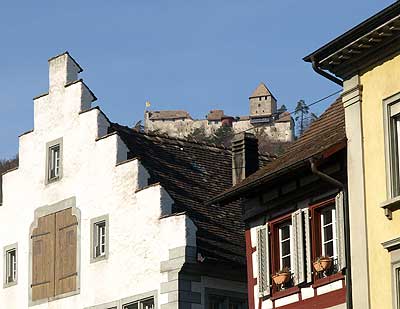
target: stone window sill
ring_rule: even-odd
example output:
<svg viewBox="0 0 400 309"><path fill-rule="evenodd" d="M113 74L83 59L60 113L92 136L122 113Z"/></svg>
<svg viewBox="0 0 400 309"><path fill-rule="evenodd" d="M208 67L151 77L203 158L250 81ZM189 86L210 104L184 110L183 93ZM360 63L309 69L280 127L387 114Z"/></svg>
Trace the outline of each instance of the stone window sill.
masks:
<svg viewBox="0 0 400 309"><path fill-rule="evenodd" d="M380 207L385 210L385 215L390 221L392 218L392 212L400 209L400 196L399 196L392 198L385 201L380 204Z"/></svg>

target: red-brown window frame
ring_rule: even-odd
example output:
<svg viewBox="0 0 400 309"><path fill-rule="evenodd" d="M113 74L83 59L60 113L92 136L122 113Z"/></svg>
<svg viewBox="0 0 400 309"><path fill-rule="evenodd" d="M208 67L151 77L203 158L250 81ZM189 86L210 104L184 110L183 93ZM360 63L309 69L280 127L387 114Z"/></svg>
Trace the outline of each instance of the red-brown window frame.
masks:
<svg viewBox="0 0 400 309"><path fill-rule="evenodd" d="M332 205L335 206L335 198L333 197L313 205L309 207L311 218L311 242L312 264L317 257L321 256L322 252L321 227L321 210ZM332 274L325 278L318 278L317 273L313 270L313 277L314 287L322 285L329 283L333 279L335 280L343 278L343 274L339 273Z"/></svg>
<svg viewBox="0 0 400 309"><path fill-rule="evenodd" d="M289 213L272 220L268 223L270 234L270 241L271 263L271 271L270 275L272 276L280 270L280 258L279 241L279 237L278 228L281 224L292 220L291 213ZM291 287L285 290L278 291L276 286L272 279L272 300L290 295L299 292L299 288L297 286ZM293 252L290 253L293 254Z"/></svg>

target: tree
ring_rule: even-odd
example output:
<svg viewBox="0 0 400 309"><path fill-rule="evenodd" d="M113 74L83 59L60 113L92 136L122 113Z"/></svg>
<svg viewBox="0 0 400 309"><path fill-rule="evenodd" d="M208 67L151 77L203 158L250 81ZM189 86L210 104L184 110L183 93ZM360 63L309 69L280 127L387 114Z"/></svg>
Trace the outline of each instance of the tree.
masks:
<svg viewBox="0 0 400 309"><path fill-rule="evenodd" d="M287 108L284 104L282 105L281 106L277 111L278 114L282 114L282 113L287 111Z"/></svg>
<svg viewBox="0 0 400 309"><path fill-rule="evenodd" d="M304 100L299 100L296 106L294 114L295 114L295 120L297 124L298 130L298 135L301 136L304 132L307 126L306 124L306 120L307 116L309 113L309 108L306 104Z"/></svg>
<svg viewBox="0 0 400 309"><path fill-rule="evenodd" d="M204 127L198 127L200 128L195 128L189 135L188 133L187 139L191 141L202 142L210 142L210 138L206 132Z"/></svg>
<svg viewBox="0 0 400 309"><path fill-rule="evenodd" d="M225 145L223 146L228 147L231 145L231 141L234 135L234 133L232 127L222 125L222 126L218 128L212 136L211 138L211 142L217 145Z"/></svg>
<svg viewBox="0 0 400 309"><path fill-rule="evenodd" d="M19 163L18 156L18 155L14 157L15 158L4 160L0 160L0 205L2 202L2 173L3 173L13 168L17 167Z"/></svg>

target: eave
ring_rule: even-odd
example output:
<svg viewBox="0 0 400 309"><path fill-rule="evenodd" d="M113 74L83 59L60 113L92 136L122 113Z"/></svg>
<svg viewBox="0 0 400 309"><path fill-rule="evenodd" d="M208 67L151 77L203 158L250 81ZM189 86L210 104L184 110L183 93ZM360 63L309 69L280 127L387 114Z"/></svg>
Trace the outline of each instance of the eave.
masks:
<svg viewBox="0 0 400 309"><path fill-rule="evenodd" d="M341 78L345 79L357 72L359 72L393 54L400 50L400 3L397 2L392 5L320 48L309 55L303 58L304 61L313 63L318 69L328 71Z"/></svg>

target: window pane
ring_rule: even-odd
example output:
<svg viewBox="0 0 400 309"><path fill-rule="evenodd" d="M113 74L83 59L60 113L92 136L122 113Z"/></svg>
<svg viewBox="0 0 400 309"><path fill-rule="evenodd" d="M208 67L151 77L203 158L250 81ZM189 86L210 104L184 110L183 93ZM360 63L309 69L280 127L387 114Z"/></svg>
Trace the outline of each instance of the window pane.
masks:
<svg viewBox="0 0 400 309"><path fill-rule="evenodd" d="M281 266L282 268L287 267L290 269L291 265L290 260L290 254L289 256L282 258L282 264Z"/></svg>
<svg viewBox="0 0 400 309"><path fill-rule="evenodd" d="M326 242L333 239L333 226L331 225L329 225L323 228L324 232L324 242Z"/></svg>
<svg viewBox="0 0 400 309"><path fill-rule="evenodd" d="M154 309L154 299L148 299L150 300L143 301L142 304L142 309Z"/></svg>
<svg viewBox="0 0 400 309"><path fill-rule="evenodd" d="M132 304L126 305L122 308L127 309L138 309L138 303L134 303Z"/></svg>
<svg viewBox="0 0 400 309"><path fill-rule="evenodd" d="M329 242L324 244L324 248L325 250L324 255L326 256L333 257L334 255L334 245L333 241L331 241Z"/></svg>
<svg viewBox="0 0 400 309"><path fill-rule="evenodd" d="M323 225L326 225L332 222L332 214L331 209L327 209L329 210L323 212Z"/></svg>
<svg viewBox="0 0 400 309"><path fill-rule="evenodd" d="M289 225L285 225L280 228L281 230L281 238L282 240L290 238L290 227Z"/></svg>
<svg viewBox="0 0 400 309"><path fill-rule="evenodd" d="M282 256L286 256L286 255L290 254L290 240L290 239L283 242L282 241L282 246L281 249L282 247L281 251L282 250L281 254Z"/></svg>

